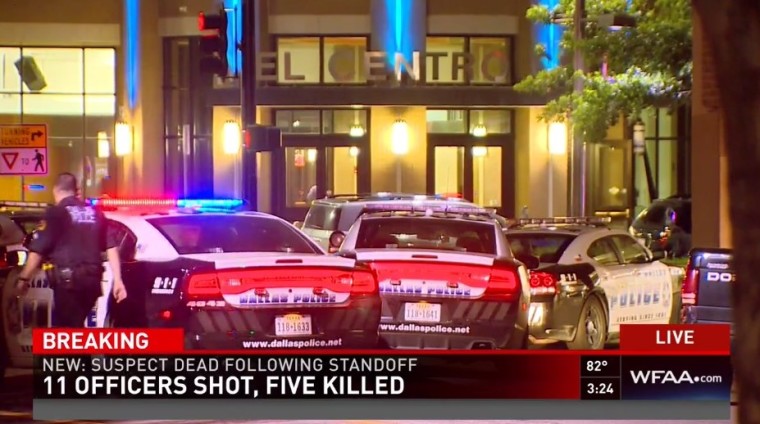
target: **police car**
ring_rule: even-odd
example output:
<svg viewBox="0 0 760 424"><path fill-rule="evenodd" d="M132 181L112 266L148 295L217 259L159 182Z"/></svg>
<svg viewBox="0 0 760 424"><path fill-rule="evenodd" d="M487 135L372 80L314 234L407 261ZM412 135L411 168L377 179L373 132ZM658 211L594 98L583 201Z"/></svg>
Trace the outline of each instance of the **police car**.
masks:
<svg viewBox="0 0 760 424"><path fill-rule="evenodd" d="M2 314L0 318L0 354L10 359L11 365L17 366L21 363L31 366L31 330L21 331L29 326L24 324L24 319L27 324L33 322L41 312L37 312L36 304L32 301L29 305L24 305L17 302L14 282L20 268L26 261L27 253L24 243L39 224L43 217L48 204L36 202L0 201L0 289L0 310ZM38 277L31 283L39 285Z"/></svg>
<svg viewBox="0 0 760 424"><path fill-rule="evenodd" d="M329 238L332 233L338 231L345 233L364 212L365 208L368 204L376 205L380 203L388 205L400 205L406 207L413 203L424 201L430 204L456 204L460 206L478 207L474 204L455 196L381 192L367 195L349 194L332 195L322 199L315 200L311 205L304 221L294 223L327 250L331 252L337 251L337 246L331 246ZM494 217L505 225L506 219L493 213Z"/></svg>
<svg viewBox="0 0 760 424"><path fill-rule="evenodd" d="M526 342L528 276L526 267L512 257L502 227L488 210L453 204L427 203L423 201L404 205L382 202L364 205L363 214L347 233L337 232L331 236L333 244L342 238L338 256L355 259L367 265L376 273L383 302L382 316L379 331L385 346L400 349L474 349L522 348Z"/></svg>
<svg viewBox="0 0 760 424"><path fill-rule="evenodd" d="M505 232L514 255L532 255L538 260L538 265L530 270L530 290L531 302L529 312L530 339L532 343L565 342L572 349L601 349L608 343L618 339L620 324L658 324L677 323L680 311L678 303L682 270L663 264L645 247L627 232L608 228L609 219L579 218L548 218L544 219L521 219Z"/></svg>
<svg viewBox="0 0 760 424"><path fill-rule="evenodd" d="M380 308L377 283L370 269L357 265L355 260L327 255L319 246L288 222L268 214L241 210L244 202L234 199L191 200L187 199L105 199L89 199L90 204L102 209L107 217L109 229L117 240L122 263L122 277L128 292L128 298L119 304L112 303L110 295L101 297L87 323L91 327L180 327L185 329L188 348L238 349L376 347ZM103 281L104 293L111 293L112 277L106 261Z"/></svg>

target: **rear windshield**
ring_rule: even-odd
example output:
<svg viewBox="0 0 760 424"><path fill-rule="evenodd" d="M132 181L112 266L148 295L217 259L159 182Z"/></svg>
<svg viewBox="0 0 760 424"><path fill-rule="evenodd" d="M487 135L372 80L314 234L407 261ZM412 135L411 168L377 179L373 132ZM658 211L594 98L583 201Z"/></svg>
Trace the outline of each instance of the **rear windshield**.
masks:
<svg viewBox="0 0 760 424"><path fill-rule="evenodd" d="M496 254L495 230L493 224L489 223L458 221L432 218L374 218L363 221L359 230L356 249L379 248L400 248L456 251L487 254Z"/></svg>
<svg viewBox="0 0 760 424"><path fill-rule="evenodd" d="M340 216L340 209L336 207L317 203L312 205L304 220L303 228L333 231L337 230L338 223Z"/></svg>
<svg viewBox="0 0 760 424"><path fill-rule="evenodd" d="M638 221L643 223L654 224L664 224L665 220L666 214L669 209L667 206L660 204L654 204L640 213L636 219Z"/></svg>
<svg viewBox="0 0 760 424"><path fill-rule="evenodd" d="M290 224L269 218L237 215L190 215L155 218L146 220L164 235L180 254L222 253L229 252L275 252L311 254L320 252Z"/></svg>
<svg viewBox="0 0 760 424"><path fill-rule="evenodd" d="M507 237L513 255L530 255L538 258L543 263L557 263L564 252L575 237L571 235L553 234L509 234L508 232Z"/></svg>

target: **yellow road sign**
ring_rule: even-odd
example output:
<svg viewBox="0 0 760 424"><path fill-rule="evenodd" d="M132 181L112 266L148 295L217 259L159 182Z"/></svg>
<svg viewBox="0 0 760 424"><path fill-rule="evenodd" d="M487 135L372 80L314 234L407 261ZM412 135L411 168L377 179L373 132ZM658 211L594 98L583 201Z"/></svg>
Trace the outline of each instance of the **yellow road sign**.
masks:
<svg viewBox="0 0 760 424"><path fill-rule="evenodd" d="M43 124L20 124L18 125L0 125L0 149L5 148L47 148L47 125Z"/></svg>

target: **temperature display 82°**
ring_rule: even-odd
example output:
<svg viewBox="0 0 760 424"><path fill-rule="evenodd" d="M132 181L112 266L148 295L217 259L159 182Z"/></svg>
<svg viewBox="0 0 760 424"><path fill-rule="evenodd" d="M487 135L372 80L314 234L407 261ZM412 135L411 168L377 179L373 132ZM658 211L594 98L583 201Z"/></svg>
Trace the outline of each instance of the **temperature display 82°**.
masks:
<svg viewBox="0 0 760 424"><path fill-rule="evenodd" d="M620 356L604 356L590 355L590 356L581 356L581 377L620 377L620 373L621 361Z"/></svg>

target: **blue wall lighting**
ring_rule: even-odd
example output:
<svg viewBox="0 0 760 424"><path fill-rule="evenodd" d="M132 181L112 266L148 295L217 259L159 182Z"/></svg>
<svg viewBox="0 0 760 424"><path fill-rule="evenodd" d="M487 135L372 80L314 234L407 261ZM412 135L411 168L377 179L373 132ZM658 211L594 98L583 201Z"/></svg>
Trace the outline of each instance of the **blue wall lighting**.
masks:
<svg viewBox="0 0 760 424"><path fill-rule="evenodd" d="M546 56L541 58L541 65L546 70L556 69L560 63L560 59L562 52L560 46L560 42L564 30L559 24L537 24L536 30L538 43L545 45ZM557 7L559 0L539 0L539 4L547 7L550 11Z"/></svg>
<svg viewBox="0 0 760 424"><path fill-rule="evenodd" d="M242 64L242 52L238 49L238 45L242 42L243 27L242 10L242 0L224 0L224 6L227 13L228 22L227 33L228 46L227 47L227 56L228 68L231 75L238 75Z"/></svg>
<svg viewBox="0 0 760 424"><path fill-rule="evenodd" d="M140 72L139 66L140 56L140 0L125 0L125 30L126 34L125 39L125 74L128 105L130 109L135 109L137 102Z"/></svg>
<svg viewBox="0 0 760 424"><path fill-rule="evenodd" d="M411 61L414 48L412 41L414 31L412 25L413 1L421 1L419 0L384 0L388 25L385 37L383 37L384 49L388 54L387 59L390 66L393 67L395 63L395 53L402 53L407 61Z"/></svg>

